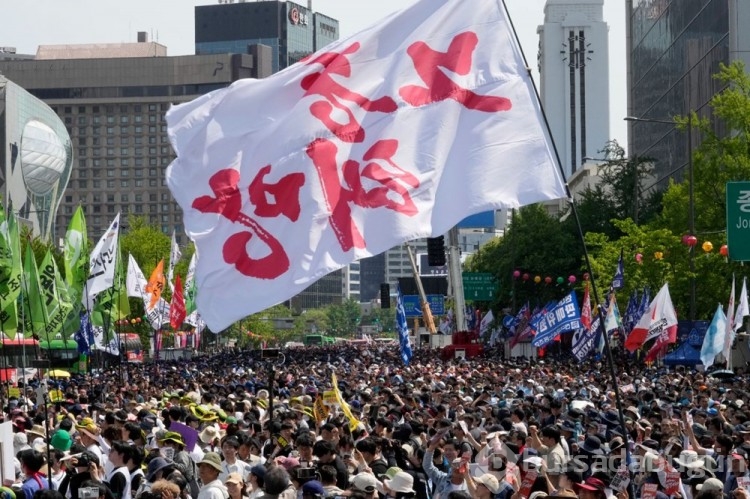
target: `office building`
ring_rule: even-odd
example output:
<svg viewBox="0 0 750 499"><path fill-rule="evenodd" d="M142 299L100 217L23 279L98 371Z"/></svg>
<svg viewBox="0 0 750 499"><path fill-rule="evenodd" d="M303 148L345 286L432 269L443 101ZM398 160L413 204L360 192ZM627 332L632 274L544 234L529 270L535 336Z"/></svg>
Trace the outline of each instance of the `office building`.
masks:
<svg viewBox="0 0 750 499"><path fill-rule="evenodd" d="M71 174L73 162L73 149L70 137L63 122L48 105L8 79L0 75L0 143L4 144L0 150L0 197L4 208L13 210L32 230L34 234L46 238L52 233L54 218Z"/></svg>
<svg viewBox="0 0 750 499"><path fill-rule="evenodd" d="M146 41L145 35L139 35L139 43L99 45L40 47L35 60L0 60L0 72L46 103L57 113L71 137L74 159L71 178L54 221L55 238L63 237L73 212L79 204L85 208L90 237L97 239L119 211L125 228L129 214L142 216L168 234L175 230L182 245L186 243L181 211L166 185L165 170L174 157L168 138L165 114L171 104L189 101L209 91L225 87L240 78L269 76L271 67L271 53L268 47L252 46L249 54L224 54L166 57L166 48Z"/></svg>
<svg viewBox="0 0 750 499"><path fill-rule="evenodd" d="M287 1L256 1L258 2L223 3L195 7L195 53L201 54L246 53L249 45L260 44L271 47L273 55L273 73L281 70L299 61L339 38L339 25L338 21L320 13L313 12L310 3L306 6Z"/></svg>
<svg viewBox="0 0 750 499"><path fill-rule="evenodd" d="M720 63L728 64L736 60L743 60L747 66L750 61L750 32L746 29L750 21L750 3L745 0L705 0L700 2L655 0L626 0L628 67L628 115L637 118L671 122L675 116L685 116L692 110L702 117L710 116L709 101L724 87L712 76L718 72ZM678 180L684 178L689 151L687 133L677 129L672 123L630 122L628 152L632 156L653 158L659 185L665 187L667 178L674 177ZM695 131L692 137L693 147L698 147L701 137ZM718 126L715 132L724 133Z"/></svg>
<svg viewBox="0 0 750 499"><path fill-rule="evenodd" d="M566 178L570 178L585 162L586 157L596 157L610 139L609 132L609 62L608 27L603 18L603 0L547 0L544 10L544 24L538 27L539 41L538 61L541 80L541 98L555 143L561 159Z"/></svg>

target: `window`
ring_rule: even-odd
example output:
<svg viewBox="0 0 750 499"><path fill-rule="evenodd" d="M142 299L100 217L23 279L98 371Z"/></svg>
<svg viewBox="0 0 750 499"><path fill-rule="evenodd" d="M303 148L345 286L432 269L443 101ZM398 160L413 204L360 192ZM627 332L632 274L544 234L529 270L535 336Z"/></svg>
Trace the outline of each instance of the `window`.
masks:
<svg viewBox="0 0 750 499"><path fill-rule="evenodd" d="M143 144L143 137L139 136L136 136L134 139L134 143L137 145L139 145ZM137 148L137 150L140 150L140 148Z"/></svg>
<svg viewBox="0 0 750 499"><path fill-rule="evenodd" d="M93 136L92 141L93 146L97 146L97 147L101 145L101 139L98 137L94 137Z"/></svg>
<svg viewBox="0 0 750 499"><path fill-rule="evenodd" d="M121 166L126 167L130 166L129 165L129 161L128 158L122 158L121 161Z"/></svg>
<svg viewBox="0 0 750 499"><path fill-rule="evenodd" d="M134 176L137 177L143 177L143 169L139 168L136 168L134 171Z"/></svg>
<svg viewBox="0 0 750 499"><path fill-rule="evenodd" d="M114 134L114 127L109 126L107 127L106 128L106 132L109 136L110 135Z"/></svg>
<svg viewBox="0 0 750 499"><path fill-rule="evenodd" d="M162 214L161 217L161 221L164 222L169 222L169 215L167 214Z"/></svg>
<svg viewBox="0 0 750 499"><path fill-rule="evenodd" d="M101 120L100 116L94 116L92 119L92 123L95 125L97 125L101 123Z"/></svg>
<svg viewBox="0 0 750 499"><path fill-rule="evenodd" d="M86 138L84 137L79 137L78 140L78 145L81 146L86 146Z"/></svg>
<svg viewBox="0 0 750 499"><path fill-rule="evenodd" d="M136 204L135 207L135 213L143 213L143 209L142 205Z"/></svg>
<svg viewBox="0 0 750 499"><path fill-rule="evenodd" d="M128 188L129 186L129 181L127 180L121 180L121 184L120 182L121 188Z"/></svg>
<svg viewBox="0 0 750 499"><path fill-rule="evenodd" d="M93 177L96 178L100 178L101 176L101 170L93 170Z"/></svg>
<svg viewBox="0 0 750 499"><path fill-rule="evenodd" d="M87 118L84 116L79 116L78 119L78 125L86 125L87 123Z"/></svg>
<svg viewBox="0 0 750 499"><path fill-rule="evenodd" d="M79 114L83 114L87 111L86 110L85 106L79 106L78 108L78 112Z"/></svg>
<svg viewBox="0 0 750 499"><path fill-rule="evenodd" d="M109 167L114 167L115 165L115 160L113 159L107 159L106 162L106 166Z"/></svg>
<svg viewBox="0 0 750 499"><path fill-rule="evenodd" d="M113 189L114 187L115 189L115 181L113 180L107 180L107 188Z"/></svg>
<svg viewBox="0 0 750 499"><path fill-rule="evenodd" d="M142 126L138 125L137 124L134 128L135 133L138 134L142 133Z"/></svg>
<svg viewBox="0 0 750 499"><path fill-rule="evenodd" d="M157 106L154 104L149 104L148 107L148 111L151 112L155 112L157 110Z"/></svg>
<svg viewBox="0 0 750 499"><path fill-rule="evenodd" d="M93 166L96 168L101 166L101 160L99 159L94 159L93 162Z"/></svg>
<svg viewBox="0 0 750 499"><path fill-rule="evenodd" d="M101 127L99 126L95 126L91 128L94 135L100 135Z"/></svg>
<svg viewBox="0 0 750 499"><path fill-rule="evenodd" d="M65 124L68 125L72 125L73 120L72 119L71 117L65 117L64 120Z"/></svg>
<svg viewBox="0 0 750 499"><path fill-rule="evenodd" d="M107 137L106 142L107 145L109 146L113 146L115 143L115 138L113 137Z"/></svg>
<svg viewBox="0 0 750 499"><path fill-rule="evenodd" d="M102 223L101 216L94 216L93 219L93 223L96 224L100 224Z"/></svg>
<svg viewBox="0 0 750 499"><path fill-rule="evenodd" d="M142 121L142 117L141 115L138 115L134 116L134 122L137 123L141 123Z"/></svg>
<svg viewBox="0 0 750 499"><path fill-rule="evenodd" d="M94 156L100 156L101 154L101 149L99 148L94 148L92 151Z"/></svg>
<svg viewBox="0 0 750 499"><path fill-rule="evenodd" d="M92 112L95 113L99 113L100 111L100 107L98 106L93 106L92 108Z"/></svg>
<svg viewBox="0 0 750 499"><path fill-rule="evenodd" d="M120 118L120 122L121 124L125 124L129 123L129 117L127 116L121 116Z"/></svg>
<svg viewBox="0 0 750 499"><path fill-rule="evenodd" d="M168 166L170 162L170 158L168 157L163 157L160 159L162 166Z"/></svg>
<svg viewBox="0 0 750 499"><path fill-rule="evenodd" d="M120 145L128 145L129 143L129 137L123 136L121 136Z"/></svg>
<svg viewBox="0 0 750 499"><path fill-rule="evenodd" d="M127 156L129 153L129 149L127 148L121 148L120 151L120 155L125 156Z"/></svg>
<svg viewBox="0 0 750 499"><path fill-rule="evenodd" d="M169 147L167 146L162 146L160 149L162 155L166 155L169 154Z"/></svg>
<svg viewBox="0 0 750 499"><path fill-rule="evenodd" d="M157 142L157 138L154 136L149 136L148 139L148 143L151 144L156 144Z"/></svg>
<svg viewBox="0 0 750 499"><path fill-rule="evenodd" d="M143 201L143 195L139 193L137 193L134 198L135 202L140 203Z"/></svg>
<svg viewBox="0 0 750 499"><path fill-rule="evenodd" d="M106 117L107 124L114 124L115 122L115 117L110 115Z"/></svg>
<svg viewBox="0 0 750 499"><path fill-rule="evenodd" d="M120 172L121 177L128 177L129 175L129 170L127 169L122 169Z"/></svg>
<svg viewBox="0 0 750 499"><path fill-rule="evenodd" d="M69 114L72 113L72 107L70 106L65 106L64 108L64 112L65 114Z"/></svg>
<svg viewBox="0 0 750 499"><path fill-rule="evenodd" d="M161 193L161 200L164 201L169 201L169 194L165 192L163 193Z"/></svg>
<svg viewBox="0 0 750 499"><path fill-rule="evenodd" d="M113 148L107 148L107 156L114 156L115 154L115 149Z"/></svg>
<svg viewBox="0 0 750 499"><path fill-rule="evenodd" d="M65 198L65 202L68 203L72 203L73 201L73 196L71 195L66 195Z"/></svg>
<svg viewBox="0 0 750 499"><path fill-rule="evenodd" d="M79 168L85 168L86 166L86 160L84 159L79 159Z"/></svg>
<svg viewBox="0 0 750 499"><path fill-rule="evenodd" d="M92 183L92 187L95 189L100 189L101 187L101 181L99 180L93 180Z"/></svg>
<svg viewBox="0 0 750 499"><path fill-rule="evenodd" d="M107 202L110 203L114 203L115 201L115 195L113 194L107 194Z"/></svg>
<svg viewBox="0 0 750 499"><path fill-rule="evenodd" d="M157 166L158 162L158 159L155 157L150 157L149 160L149 165L152 166Z"/></svg>
<svg viewBox="0 0 750 499"><path fill-rule="evenodd" d="M157 116L155 115L149 115L149 122L152 123L156 123L157 121Z"/></svg>
<svg viewBox="0 0 750 499"><path fill-rule="evenodd" d="M78 177L81 178L86 178L87 176L87 170L83 169L79 169L81 170L78 170Z"/></svg>
<svg viewBox="0 0 750 499"><path fill-rule="evenodd" d="M107 213L113 214L114 212L115 214L115 206L113 205L108 205L107 208Z"/></svg>
<svg viewBox="0 0 750 499"><path fill-rule="evenodd" d="M158 155L157 154L157 148L155 147L149 147L149 155L154 156Z"/></svg>
<svg viewBox="0 0 750 499"><path fill-rule="evenodd" d="M115 170L113 169L108 169L107 172L107 177L111 178L115 177Z"/></svg>
<svg viewBox="0 0 750 499"><path fill-rule="evenodd" d="M87 188L87 180L79 180L78 182L78 186L80 189L84 189Z"/></svg>
<svg viewBox="0 0 750 499"><path fill-rule="evenodd" d="M97 205L99 204L93 206L93 213L100 213L101 211L101 205Z"/></svg>
<svg viewBox="0 0 750 499"><path fill-rule="evenodd" d="M121 202L126 203L130 202L129 201L129 195L127 194L121 194Z"/></svg>
<svg viewBox="0 0 750 499"><path fill-rule="evenodd" d="M149 168L149 176L152 177L156 177L157 175L157 169L155 168Z"/></svg>
<svg viewBox="0 0 750 499"><path fill-rule="evenodd" d="M149 207L149 212L152 213L156 213L157 211L157 205L155 204L150 204Z"/></svg>
<svg viewBox="0 0 750 499"><path fill-rule="evenodd" d="M128 108L127 105L120 105L120 113L126 113L128 112Z"/></svg>
<svg viewBox="0 0 750 499"><path fill-rule="evenodd" d="M149 186L152 187L157 187L157 183L156 179L150 179L149 182Z"/></svg>
<svg viewBox="0 0 750 499"><path fill-rule="evenodd" d="M87 154L87 149L85 148L79 148L78 152L78 156L81 157L85 157Z"/></svg>
<svg viewBox="0 0 750 499"><path fill-rule="evenodd" d="M72 214L73 212L73 207L71 206L65 206L64 209L65 214Z"/></svg>
<svg viewBox="0 0 750 499"><path fill-rule="evenodd" d="M87 128L85 127L79 127L78 130L78 134L81 135L85 135L87 130Z"/></svg>
<svg viewBox="0 0 750 499"><path fill-rule="evenodd" d="M150 125L148 128L149 133L151 134L155 134L157 129L158 128L154 125Z"/></svg>
<svg viewBox="0 0 750 499"><path fill-rule="evenodd" d="M141 179L136 179L134 183L135 187L143 187L143 180Z"/></svg>

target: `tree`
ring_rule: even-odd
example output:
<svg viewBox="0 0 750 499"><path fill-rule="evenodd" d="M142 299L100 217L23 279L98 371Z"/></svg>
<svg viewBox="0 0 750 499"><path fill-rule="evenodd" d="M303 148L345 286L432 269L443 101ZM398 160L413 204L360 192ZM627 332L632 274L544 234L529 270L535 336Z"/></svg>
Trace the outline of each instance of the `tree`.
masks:
<svg viewBox="0 0 750 499"><path fill-rule="evenodd" d="M348 336L353 336L356 331L361 319L361 309L359 303L355 300L349 299L338 305L330 305L327 309L327 314L329 322L329 327L328 332L333 335L341 337Z"/></svg>
<svg viewBox="0 0 750 499"><path fill-rule="evenodd" d="M513 219L502 238L493 240L486 244L465 263L466 271L477 272L489 272L495 275L499 283L500 291L491 307L496 310L515 305L519 308L521 303L530 300L534 303L557 299L567 293L567 285L558 286L556 282L557 277L580 272L583 247L577 235L555 217L549 215L542 205L531 205L520 209ZM518 282L512 278L515 270L543 277L551 276L554 280L554 285L538 285L531 280Z"/></svg>
<svg viewBox="0 0 750 499"><path fill-rule="evenodd" d="M129 227L120 235L121 252L124 260L128 258L128 254L132 254L144 273L147 279L160 260L164 258L167 265L171 247L170 237L164 234L156 225L147 223L145 217L130 216L129 221Z"/></svg>

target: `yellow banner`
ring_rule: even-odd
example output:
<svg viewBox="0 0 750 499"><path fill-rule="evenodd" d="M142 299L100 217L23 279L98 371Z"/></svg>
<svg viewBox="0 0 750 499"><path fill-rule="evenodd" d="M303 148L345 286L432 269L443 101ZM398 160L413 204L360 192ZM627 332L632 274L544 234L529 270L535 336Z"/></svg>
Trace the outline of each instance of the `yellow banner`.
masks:
<svg viewBox="0 0 750 499"><path fill-rule="evenodd" d="M9 398L14 398L12 397L19 398L20 396L20 389L17 387L9 387L8 392Z"/></svg>
<svg viewBox="0 0 750 499"><path fill-rule="evenodd" d="M339 389L336 375L333 372L332 377L333 390L337 400L349 422L350 431L354 431L358 426L360 422L352 413L349 405L343 398Z"/></svg>

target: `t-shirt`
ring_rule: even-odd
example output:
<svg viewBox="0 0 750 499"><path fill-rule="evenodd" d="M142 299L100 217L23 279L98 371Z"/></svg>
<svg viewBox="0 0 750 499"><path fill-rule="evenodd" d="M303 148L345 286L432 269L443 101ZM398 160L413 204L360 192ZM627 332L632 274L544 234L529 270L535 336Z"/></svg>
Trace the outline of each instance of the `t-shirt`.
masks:
<svg viewBox="0 0 750 499"><path fill-rule="evenodd" d="M47 479L42 475L37 473L23 482L22 489L23 494L25 499L32 499L36 491L41 490L48 489L49 485Z"/></svg>

